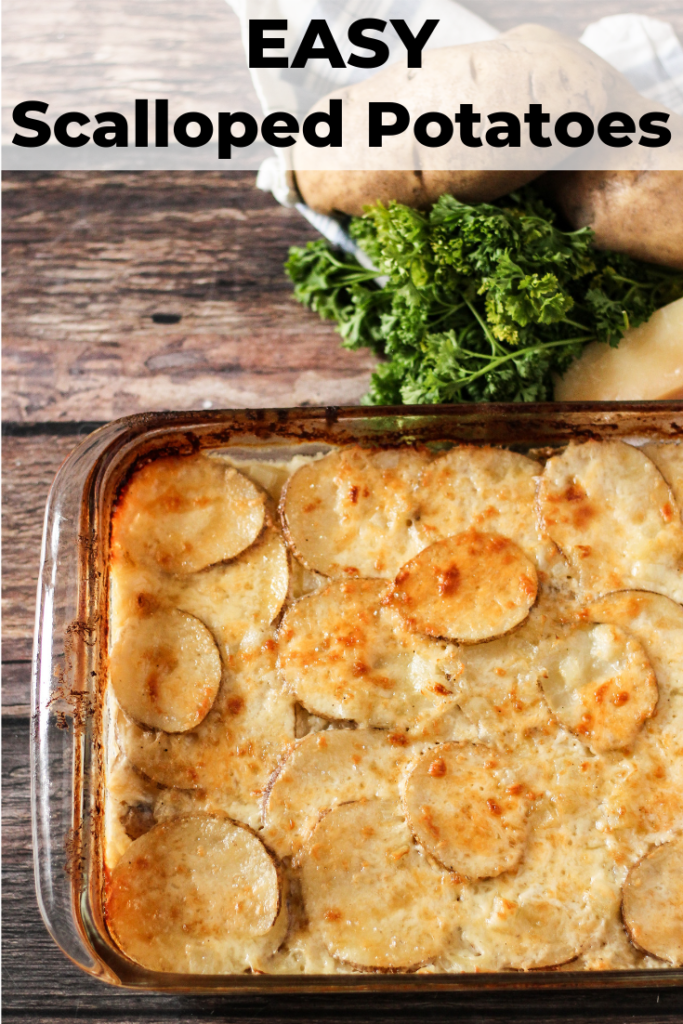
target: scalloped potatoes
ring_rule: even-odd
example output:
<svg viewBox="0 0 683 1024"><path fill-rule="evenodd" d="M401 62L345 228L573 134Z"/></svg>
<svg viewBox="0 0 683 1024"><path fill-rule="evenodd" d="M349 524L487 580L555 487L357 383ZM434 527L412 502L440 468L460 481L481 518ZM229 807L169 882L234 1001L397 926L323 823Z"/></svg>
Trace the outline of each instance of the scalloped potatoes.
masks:
<svg viewBox="0 0 683 1024"><path fill-rule="evenodd" d="M680 963L681 837L683 833L683 529L678 496L683 493L678 446L587 442L539 460L486 446L458 446L437 455L425 448L364 449L352 446L265 470L203 455L159 459L134 472L115 511L112 531L110 684L107 695L105 841L107 922L123 953L153 970L205 973L465 972L562 968L597 970Z"/></svg>

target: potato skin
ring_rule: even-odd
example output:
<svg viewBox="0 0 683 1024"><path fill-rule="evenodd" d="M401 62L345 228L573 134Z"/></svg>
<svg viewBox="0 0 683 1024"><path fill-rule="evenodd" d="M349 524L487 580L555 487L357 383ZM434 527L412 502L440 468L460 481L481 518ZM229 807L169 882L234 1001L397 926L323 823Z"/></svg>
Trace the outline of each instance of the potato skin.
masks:
<svg viewBox="0 0 683 1024"><path fill-rule="evenodd" d="M541 170L528 170L538 162L538 152L524 135L521 148L514 153L514 165L493 171L491 152L485 147L467 151L467 169L462 169L463 153L456 131L453 141L438 150L417 145L411 127L399 136L385 139L382 149L367 149L363 132L369 102L391 99L408 105L414 121L420 113L437 110L448 112L462 103L471 103L479 110L496 110L504 93L505 107L521 116L541 94L549 109L586 109L596 119L607 109L621 109L624 103L634 112L644 111L647 103L614 68L579 43L549 29L526 24L488 42L454 46L425 52L422 69L409 69L396 63L358 84L335 91L315 104L313 111L327 111L330 98L342 100L347 137L341 150L317 149L300 140L291 152L297 185L306 203L317 212L360 215L365 205L393 199L419 209L430 205L446 192L465 202L491 201L540 176ZM557 146L556 162L564 158ZM512 151L506 152L508 162L513 159Z"/></svg>
<svg viewBox="0 0 683 1024"><path fill-rule="evenodd" d="M683 270L683 171L566 171L548 172L539 184L546 196L562 213L574 229L589 226L596 232L595 243L598 249L611 249L645 261Z"/></svg>
<svg viewBox="0 0 683 1024"><path fill-rule="evenodd" d="M415 171L407 170L329 171L301 170L295 174L298 189L307 205L316 211L327 214L338 213L361 217L366 206L380 201L386 205L391 200L419 209L426 209L443 194L451 194L461 201L469 203L487 202L505 195L538 177L539 171Z"/></svg>

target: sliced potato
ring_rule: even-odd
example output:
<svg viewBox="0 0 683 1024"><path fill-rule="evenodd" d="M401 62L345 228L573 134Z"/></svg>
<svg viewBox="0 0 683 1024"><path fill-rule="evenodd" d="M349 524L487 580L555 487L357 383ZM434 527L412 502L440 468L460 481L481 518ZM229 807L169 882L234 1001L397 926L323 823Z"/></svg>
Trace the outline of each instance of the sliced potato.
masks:
<svg viewBox="0 0 683 1024"><path fill-rule="evenodd" d="M605 916L618 913L618 889L608 881L613 871L613 860L605 857L603 844L596 844L594 834L571 835L571 823L569 829L536 827L530 831L524 859L517 870L464 887L461 898L462 936L479 954L479 970L533 970L554 967L571 962L593 943L600 942Z"/></svg>
<svg viewBox="0 0 683 1024"><path fill-rule="evenodd" d="M311 836L302 865L302 883L306 910L328 949L336 958L359 967L394 970L415 968L438 955L456 924L458 889L451 875L433 866L413 844L409 830L393 801L370 800L341 804L324 816Z"/></svg>
<svg viewBox="0 0 683 1024"><path fill-rule="evenodd" d="M670 487L674 495L679 510L683 515L683 442L669 442L644 445L642 450L655 464ZM683 319L683 298L680 301L682 321Z"/></svg>
<svg viewBox="0 0 683 1024"><path fill-rule="evenodd" d="M394 799L398 803L398 779L400 771L410 757L410 747L396 742L397 737L384 731L359 729L332 729L310 734L296 743L272 777L264 804L264 837L271 848L281 857L298 853L323 812L341 803L368 798Z"/></svg>
<svg viewBox="0 0 683 1024"><path fill-rule="evenodd" d="M454 646L413 635L407 630L398 614L381 603L389 585L379 580L349 580L335 583L294 603L284 615L279 632L279 668L286 685L307 710L329 719L351 719L362 725L404 728L414 723L419 715L447 706L452 700L452 680L462 669Z"/></svg>
<svg viewBox="0 0 683 1024"><path fill-rule="evenodd" d="M631 588L649 590L683 601L683 526L670 490L658 469L641 450L620 441L589 441L582 444L570 444L562 455L550 459L545 466L540 485L539 510L547 532L563 552L585 598L590 600L604 593Z"/></svg>
<svg viewBox="0 0 683 1024"><path fill-rule="evenodd" d="M522 970L535 970L554 967L571 962L579 956L588 938L582 929L577 929L568 910L551 897L529 895L526 899L516 901L504 896L495 896L492 901L489 914L481 931L470 924L463 933L481 955L498 955L503 968Z"/></svg>
<svg viewBox="0 0 683 1024"><path fill-rule="evenodd" d="M141 727L121 712L117 720L117 739L123 751L133 764L151 778L163 785L188 789L201 788L223 790L231 813L255 827L260 824L260 809L263 790L285 748L294 740L294 712L292 699L280 690L276 671L276 644L268 637L261 645L232 656L213 707L202 723L188 732L172 735Z"/></svg>
<svg viewBox="0 0 683 1024"><path fill-rule="evenodd" d="M683 607L664 596L646 592L626 591L608 595L588 607L587 615L592 621L614 623L635 637L642 645L654 669L659 695L656 714L646 722L637 742L633 756L620 768L605 795L603 806L605 823L632 860L644 853L643 843L658 841L670 830L683 828L683 759L678 754L683 733Z"/></svg>
<svg viewBox="0 0 683 1024"><path fill-rule="evenodd" d="M536 481L543 469L540 463L518 453L486 446L461 445L433 460L422 472L420 483L420 505L417 531L425 546L434 542L463 532L471 528L500 534L516 542L528 555L539 563L547 556L548 543L541 538L535 514Z"/></svg>
<svg viewBox="0 0 683 1024"><path fill-rule="evenodd" d="M649 723L650 729L673 738L683 733L683 607L669 598L654 593L635 591L624 591L608 595L588 607L587 616L593 622L612 623L635 637L642 645L655 673L659 695L656 718Z"/></svg>
<svg viewBox="0 0 683 1024"><path fill-rule="evenodd" d="M414 525L418 501L418 483L420 472L429 462L427 454L410 449L375 451L349 446L302 467L291 477L284 491L281 506L286 536L293 551L306 567L329 576L393 578L398 568L424 546L418 540Z"/></svg>
<svg viewBox="0 0 683 1024"><path fill-rule="evenodd" d="M547 653L545 667L540 679L542 689L550 708L561 724L577 735L596 753L630 747L645 721L655 713L658 697L657 684L652 666L641 644L632 636L613 624L579 625L558 638Z"/></svg>
<svg viewBox="0 0 683 1024"><path fill-rule="evenodd" d="M166 972L217 973L244 970L250 966L250 955L260 945L254 941L271 933L278 915L280 894L277 867L261 842L253 833L224 816L190 815L159 824L132 843L113 871L106 904L106 917L110 930L124 953L148 969Z"/></svg>
<svg viewBox="0 0 683 1024"><path fill-rule="evenodd" d="M470 722L479 728L480 733L490 737L507 736L510 743L522 742L532 729L546 729L553 720L538 684L539 675L542 670L545 644L556 636L561 627L559 620L564 606L552 594L542 591L527 620L511 634L486 642L459 648L464 671L457 678L454 690L457 703Z"/></svg>
<svg viewBox="0 0 683 1024"><path fill-rule="evenodd" d="M683 839L679 838L656 848L631 869L623 890L622 915L631 939L638 948L678 967L683 966Z"/></svg>
<svg viewBox="0 0 683 1024"><path fill-rule="evenodd" d="M445 867L467 878L480 878L496 876L515 867L523 856L526 837L529 802L512 760L502 752L484 744L450 742L438 745L420 756L411 769L405 786L404 803L408 824L418 842Z"/></svg>
<svg viewBox="0 0 683 1024"><path fill-rule="evenodd" d="M268 521L260 536L250 547L228 563L221 563L196 573L175 576L132 565L118 564L112 576L111 608L112 624L114 631L130 617L144 615L163 608L176 607L199 618L212 632L225 658L247 637L270 625L278 615L287 597L289 585L289 558L282 534Z"/></svg>
<svg viewBox="0 0 683 1024"><path fill-rule="evenodd" d="M159 459L137 470L121 496L113 517L112 553L114 561L127 560L157 568L170 573L191 573L233 558L255 541L264 526L266 494L245 476L223 461L200 455L187 457L176 456Z"/></svg>
<svg viewBox="0 0 683 1024"><path fill-rule="evenodd" d="M511 540L498 534L484 533L472 529L432 544L400 569L388 600L398 611L410 630L430 636L457 640L467 643L479 642L509 632L526 618L536 599L538 583L535 566L521 548Z"/></svg>
<svg viewBox="0 0 683 1024"><path fill-rule="evenodd" d="M179 733L192 729L204 719L214 703L221 681L221 662L219 653L211 633L199 619L176 609L171 608L129 619L120 631L110 655L111 682L119 704L133 719L145 726L171 733Z"/></svg>
<svg viewBox="0 0 683 1024"><path fill-rule="evenodd" d="M200 573L182 577L172 582L167 591L176 605L200 618L210 629L225 651L234 650L244 637L271 624L280 612L288 593L289 575L287 550L280 532L268 524L258 539L248 550L227 564L214 566Z"/></svg>

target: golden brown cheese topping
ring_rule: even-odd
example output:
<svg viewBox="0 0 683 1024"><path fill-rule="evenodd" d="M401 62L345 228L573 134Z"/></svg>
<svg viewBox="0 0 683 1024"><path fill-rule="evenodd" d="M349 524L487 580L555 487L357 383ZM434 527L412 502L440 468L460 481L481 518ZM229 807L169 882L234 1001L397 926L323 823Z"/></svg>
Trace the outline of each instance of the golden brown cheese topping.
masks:
<svg viewBox="0 0 683 1024"><path fill-rule="evenodd" d="M459 875L474 879L496 876L515 867L522 860L526 838L526 820L529 808L528 792L520 778L513 759L490 745L450 742L425 752L411 768L406 783L404 804L408 823L417 841L439 862Z"/></svg>
<svg viewBox="0 0 683 1024"><path fill-rule="evenodd" d="M433 543L400 569L389 598L390 603L396 608L410 630L432 636L467 642L481 642L508 632L524 620L535 601L537 593L537 574L533 563L513 541L498 534L485 533L472 529L463 533Z"/></svg>
<svg viewBox="0 0 683 1024"><path fill-rule="evenodd" d="M678 444L573 443L544 462L490 447L364 449L352 446L284 463L232 463L222 454L159 458L134 472L119 498L112 521L109 686L106 693L105 916L111 935L125 955L151 970L187 973L346 973L376 971L471 972L552 968L595 970L683 965L683 800L683 587L682 462Z"/></svg>

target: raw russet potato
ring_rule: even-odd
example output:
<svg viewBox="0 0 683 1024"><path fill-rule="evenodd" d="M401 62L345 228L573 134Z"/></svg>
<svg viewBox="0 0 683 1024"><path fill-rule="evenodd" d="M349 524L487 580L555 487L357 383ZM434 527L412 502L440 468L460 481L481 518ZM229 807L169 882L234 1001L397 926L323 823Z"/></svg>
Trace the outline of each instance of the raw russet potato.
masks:
<svg viewBox="0 0 683 1024"><path fill-rule="evenodd" d="M588 344L581 355L555 383L554 396L556 401L620 401L683 398L683 298L657 310L648 321L627 331L616 349L598 341ZM683 227L680 228L680 239L683 246ZM666 210L659 216L666 222ZM683 173L680 185L683 191Z"/></svg>
<svg viewBox="0 0 683 1024"><path fill-rule="evenodd" d="M562 212L573 228L591 227L595 233L595 243L598 249L612 249L644 261L683 269L683 170L628 171L624 170L551 171L538 183L548 200Z"/></svg>
<svg viewBox="0 0 683 1024"><path fill-rule="evenodd" d="M453 140L440 149L418 145L410 126L402 135L383 139L383 148L368 148L366 134L368 102L392 100L410 109L413 123L420 114L438 110L452 117L456 104L470 103L483 114L501 109L501 95L505 95L505 108L522 119L530 104L542 98L545 108L559 112L582 110L597 119L609 110L629 109L636 117L645 112L650 103L638 94L621 74L587 48L558 33L540 26L525 24L490 41L431 50L423 54L422 69L409 69L398 62L357 84L329 94L315 105L312 111L329 111L329 99L341 99L346 136L342 149L316 148L301 140L293 149L293 163L298 188L307 204L319 212L361 215L366 204L393 199L418 207L426 207L447 192L466 202L491 201L538 176L538 172L529 171L538 153L523 131L521 148L503 151L508 159L515 153L513 168L491 171L493 150L486 146L467 150L468 171L459 169L463 151L456 131ZM552 152L559 164L567 152L557 144Z"/></svg>

